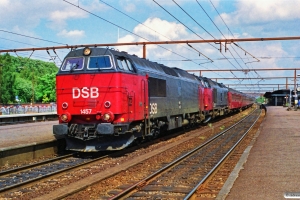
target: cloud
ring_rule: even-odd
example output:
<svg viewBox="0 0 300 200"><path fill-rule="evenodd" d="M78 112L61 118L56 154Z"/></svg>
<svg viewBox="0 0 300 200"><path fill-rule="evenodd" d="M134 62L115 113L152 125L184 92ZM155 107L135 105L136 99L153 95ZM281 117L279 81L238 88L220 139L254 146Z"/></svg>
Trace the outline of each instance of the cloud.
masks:
<svg viewBox="0 0 300 200"><path fill-rule="evenodd" d="M300 1L296 0L283 1L281 0L264 1L258 0L239 0L236 4L237 10L231 13L222 13L221 15L224 20L230 25L245 24L257 24L270 22L278 20L285 21L291 20L300 19L300 14L299 9L300 5Z"/></svg>
<svg viewBox="0 0 300 200"><path fill-rule="evenodd" d="M248 54L244 56L244 52L239 49L237 49L237 50L242 57L246 57L248 58L243 60L244 63L248 62L247 67L252 68L257 68L255 69L264 68L276 69L284 67L283 66L280 57L284 57L289 56L289 52L285 51L283 48L281 43L277 41L278 42L270 43L259 42L257 43L248 43L243 45L243 48L260 60L260 62L258 62ZM273 71L269 70L271 71L257 71L258 74L263 77L272 76L278 76L278 71ZM244 67L245 69L245 65L241 65ZM257 76L253 73L255 77ZM283 73L287 73L285 72L280 72ZM281 74L284 75L288 75L286 74ZM235 45L230 45L233 46Z"/></svg>
<svg viewBox="0 0 300 200"><path fill-rule="evenodd" d="M159 18L149 18L142 24L137 25L134 29L133 33L142 37L138 37L131 34L130 35L126 35L118 40L118 42L122 42L149 41L159 41L176 40L189 37L188 36L188 34L183 25L172 22L169 22L165 20L163 20ZM136 51L138 47L124 47L126 46L120 48L123 49L127 51ZM159 47L158 46L152 45L148 45L147 48L155 49ZM155 30L159 30L159 32L153 31Z"/></svg>
<svg viewBox="0 0 300 200"><path fill-rule="evenodd" d="M125 11L130 12L135 12L136 11L136 7L135 4L131 3L129 3L124 6Z"/></svg>
<svg viewBox="0 0 300 200"><path fill-rule="evenodd" d="M142 37L139 37L135 36L135 41L161 41L172 40L176 40L184 38L188 38L188 34L184 26L180 24L178 24L174 22L169 22L165 20L163 20L159 18L148 18L143 24L139 24L134 28L133 33ZM124 38L120 38L120 40L124 42L125 38L132 40L133 38L125 36ZM158 30L160 31L155 31Z"/></svg>
<svg viewBox="0 0 300 200"><path fill-rule="evenodd" d="M83 10L87 10L91 12L99 11L103 11L102 12L106 10L106 6L102 4L98 1L96 0L92 0L94 1L83 1L78 4L78 1L74 2L70 1L64 2L63 6L58 9L52 9L54 10L49 13L49 19L50 21L49 26L53 29L61 29L67 26L67 25L66 21L76 19L81 19L89 17L89 13L88 13ZM74 7L79 5L79 8ZM69 2L71 3L66 3ZM81 8L83 9L78 9Z"/></svg>
<svg viewBox="0 0 300 200"><path fill-rule="evenodd" d="M47 21L49 27L55 29L61 29L67 27L66 21L72 19L79 19L89 17L88 13L85 12L63 1L59 0L43 1L27 0L26 2L22 0L15 0L11 1L7 0L0 0L0 7L3 12L0 12L0 26L4 28L9 29L17 24L18 24L20 28L32 29L39 25L42 20ZM108 8L96 0L89 1L85 0L86 1L80 1L79 6L83 8L92 12L97 11L102 11ZM78 1L72 0L67 0L74 4L78 6Z"/></svg>
<svg viewBox="0 0 300 200"><path fill-rule="evenodd" d="M81 30L76 30L68 31L64 29L65 30L63 30L56 35L67 38L73 37L71 38L77 38L77 39L82 37L85 36L85 31Z"/></svg>
<svg viewBox="0 0 300 200"><path fill-rule="evenodd" d="M148 18L144 23L136 26L133 30L134 35L132 34L128 34L118 39L119 43L131 42L152 41L163 41L182 40L186 40L199 39L194 34L188 33L186 29L183 25L173 22L166 21L159 18ZM200 57L199 56L198 52L194 51L185 44L176 44L172 45L146 45L147 53L147 58L153 61L158 60L166 60L179 59L186 60L190 58ZM118 50L125 51L131 54L135 54L141 57L143 54L142 45L138 46L120 46ZM206 44L194 44L192 45L202 53L206 54L207 53L211 54L216 53ZM187 68L186 63L176 63L176 67L180 67ZM162 64L169 66L174 66L174 62L172 63L167 61ZM142 36L138 38L136 35Z"/></svg>

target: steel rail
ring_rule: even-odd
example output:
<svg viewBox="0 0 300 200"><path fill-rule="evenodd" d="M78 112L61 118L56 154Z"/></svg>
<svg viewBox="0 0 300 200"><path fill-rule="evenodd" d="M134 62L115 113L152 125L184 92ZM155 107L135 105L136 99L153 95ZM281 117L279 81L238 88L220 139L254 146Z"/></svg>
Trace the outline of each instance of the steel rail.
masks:
<svg viewBox="0 0 300 200"><path fill-rule="evenodd" d="M60 173L65 172L69 170L77 168L91 163L98 161L107 157L109 156L107 155L94 159L93 159L89 161L85 161L76 165L72 166L59 170L53 172L37 177L27 180L23 182L19 182L13 185L8 186L3 188L0 188L0 192L2 192L16 188L33 182L49 177Z"/></svg>
<svg viewBox="0 0 300 200"><path fill-rule="evenodd" d="M233 125L226 129L207 141L184 155L178 158L172 162L160 169L150 175L142 180L132 185L126 189L112 197L113 198L109 198L109 200L114 200L119 199L124 196L137 189L142 185L146 183L152 179L156 176L166 171L171 168L175 165L179 163L183 160L199 150L200 149L207 145L216 139L221 136L226 132L230 130L245 120L252 114L256 111L254 110L252 113Z"/></svg>
<svg viewBox="0 0 300 200"><path fill-rule="evenodd" d="M243 135L236 143L223 157L207 174L191 191L184 199L184 200L188 200L195 192L200 186L203 182L205 182L210 175L213 174L213 173L223 162L233 151L236 147L244 138L252 128L255 124L259 118L260 116L259 114L257 118L254 122Z"/></svg>
<svg viewBox="0 0 300 200"><path fill-rule="evenodd" d="M0 171L0 177L8 174L13 173L19 172L23 170L24 170L38 166L46 164L59 160L66 158L68 158L74 155L75 154L69 154L67 155L61 156L54 158L49 159L39 162L31 164L30 164L23 166L7 170Z"/></svg>

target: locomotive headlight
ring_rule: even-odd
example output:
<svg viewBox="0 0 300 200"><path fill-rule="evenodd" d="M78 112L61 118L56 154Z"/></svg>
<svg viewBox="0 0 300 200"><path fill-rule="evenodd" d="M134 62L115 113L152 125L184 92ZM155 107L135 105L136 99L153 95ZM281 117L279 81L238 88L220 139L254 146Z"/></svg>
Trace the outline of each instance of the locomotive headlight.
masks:
<svg viewBox="0 0 300 200"><path fill-rule="evenodd" d="M110 113L107 113L103 115L103 120L107 121L111 118L109 114Z"/></svg>
<svg viewBox="0 0 300 200"><path fill-rule="evenodd" d="M67 121L68 118L67 115L63 114L62 116L61 114L61 120L63 121Z"/></svg>
<svg viewBox="0 0 300 200"><path fill-rule="evenodd" d="M68 113L64 113L66 114L62 114L60 117L60 120L63 122L69 122L71 119L71 115Z"/></svg>
<svg viewBox="0 0 300 200"><path fill-rule="evenodd" d="M87 56L91 54L91 49L87 47L85 49L84 47L83 53L86 57Z"/></svg>
<svg viewBox="0 0 300 200"><path fill-rule="evenodd" d="M106 122L112 122L114 119L114 114L112 112L108 112L102 115L102 120Z"/></svg>

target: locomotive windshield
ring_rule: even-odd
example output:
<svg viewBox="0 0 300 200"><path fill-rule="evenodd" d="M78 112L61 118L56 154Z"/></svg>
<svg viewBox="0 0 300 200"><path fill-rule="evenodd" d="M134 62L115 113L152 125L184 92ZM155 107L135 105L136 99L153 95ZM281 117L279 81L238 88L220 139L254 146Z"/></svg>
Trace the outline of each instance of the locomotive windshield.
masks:
<svg viewBox="0 0 300 200"><path fill-rule="evenodd" d="M84 58L82 57L77 57L75 58L67 58L64 63L62 67L61 68L62 71L66 71L81 70L83 69Z"/></svg>
<svg viewBox="0 0 300 200"><path fill-rule="evenodd" d="M88 67L88 69L94 70L95 69L110 69L112 66L110 58L110 56L99 56L95 57L90 57Z"/></svg>

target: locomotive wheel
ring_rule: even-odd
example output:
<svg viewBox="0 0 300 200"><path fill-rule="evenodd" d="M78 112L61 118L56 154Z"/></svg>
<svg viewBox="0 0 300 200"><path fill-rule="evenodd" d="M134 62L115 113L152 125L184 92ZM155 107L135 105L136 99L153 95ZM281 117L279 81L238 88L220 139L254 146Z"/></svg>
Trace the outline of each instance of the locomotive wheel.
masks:
<svg viewBox="0 0 300 200"><path fill-rule="evenodd" d="M151 131L149 135L150 136L146 138L149 140L151 140L157 138L160 133L160 131L156 128L152 129L151 130Z"/></svg>

